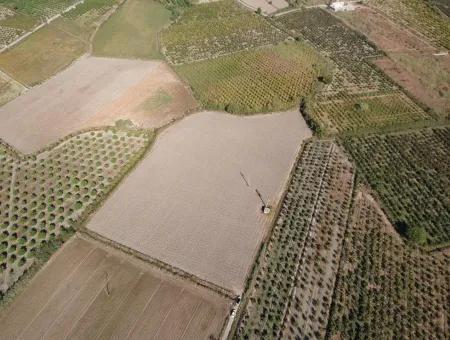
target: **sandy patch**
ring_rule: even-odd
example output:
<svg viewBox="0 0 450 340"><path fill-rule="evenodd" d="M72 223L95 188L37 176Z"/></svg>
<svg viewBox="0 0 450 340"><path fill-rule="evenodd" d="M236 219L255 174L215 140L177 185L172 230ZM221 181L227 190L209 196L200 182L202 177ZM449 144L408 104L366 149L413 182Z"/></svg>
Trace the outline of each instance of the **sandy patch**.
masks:
<svg viewBox="0 0 450 340"><path fill-rule="evenodd" d="M115 241L195 275L200 278L236 292L241 292L256 251L265 233L271 217L261 213L261 203L255 191L256 187L272 205L278 202L302 141L312 135L298 112L291 112L245 117L232 116L224 113L204 112L189 116L161 133L148 155L124 181L88 223L87 228Z"/></svg>
<svg viewBox="0 0 450 340"><path fill-rule="evenodd" d="M230 307L230 301L201 288L167 275L144 263L133 259L95 242L75 237L64 246L36 276L25 290L0 315L1 339L8 339L124 339L207 339L211 336L217 339Z"/></svg>
<svg viewBox="0 0 450 340"><path fill-rule="evenodd" d="M41 85L28 91L22 96L0 108L0 137L23 152L33 152L66 135L84 128L102 125L112 125L117 119L130 119L137 124L144 127L158 127L182 115L187 111L196 107L196 103L185 86L164 63L145 61L89 57L83 58L53 78ZM142 105L147 101L158 97L162 93L173 99L158 105Z"/></svg>

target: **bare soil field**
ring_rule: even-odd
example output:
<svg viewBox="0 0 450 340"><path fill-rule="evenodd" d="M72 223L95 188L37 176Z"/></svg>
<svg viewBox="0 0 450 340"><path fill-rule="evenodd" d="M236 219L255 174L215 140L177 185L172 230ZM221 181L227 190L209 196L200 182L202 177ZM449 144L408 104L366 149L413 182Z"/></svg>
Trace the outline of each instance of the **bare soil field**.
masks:
<svg viewBox="0 0 450 340"><path fill-rule="evenodd" d="M341 12L336 13L338 16L355 29L363 34L385 52L394 52L415 50L426 51L424 50L433 51L436 49L425 40L407 30L403 27L399 26L388 18L380 13L370 8L359 6L355 11Z"/></svg>
<svg viewBox="0 0 450 340"><path fill-rule="evenodd" d="M19 97L0 108L0 137L23 152L32 152L68 134L84 128L114 124L117 119L130 119L137 125L148 128L159 127L181 116L187 111L197 106L188 89L164 63L144 61L88 57L83 58L50 80Z"/></svg>
<svg viewBox="0 0 450 340"><path fill-rule="evenodd" d="M211 336L218 338L232 302L207 290L163 273L147 264L90 240L75 236L51 258L20 295L0 313L0 338L5 339L126 339L207 339Z"/></svg>
<svg viewBox="0 0 450 340"><path fill-rule="evenodd" d="M298 112L291 112L245 117L230 116L224 113L204 112L192 115L164 130L158 137L150 152L89 221L87 228L107 238L194 275L199 278L220 286L237 293L243 290L246 276L272 216L261 214L262 204L255 189L272 205L277 204L303 139L312 135Z"/></svg>
<svg viewBox="0 0 450 340"><path fill-rule="evenodd" d="M424 55L418 52L416 53L405 53L392 55L391 58L386 57L374 61L374 63L396 82L404 88L416 98L429 107L434 109L439 114L446 115L450 115L450 56L443 56L437 57L430 55Z"/></svg>
<svg viewBox="0 0 450 340"><path fill-rule="evenodd" d="M271 14L281 9L285 8L289 6L288 2L284 0L271 0L273 1L267 0L240 0L242 3L252 9L256 10L261 7L262 12L266 14Z"/></svg>

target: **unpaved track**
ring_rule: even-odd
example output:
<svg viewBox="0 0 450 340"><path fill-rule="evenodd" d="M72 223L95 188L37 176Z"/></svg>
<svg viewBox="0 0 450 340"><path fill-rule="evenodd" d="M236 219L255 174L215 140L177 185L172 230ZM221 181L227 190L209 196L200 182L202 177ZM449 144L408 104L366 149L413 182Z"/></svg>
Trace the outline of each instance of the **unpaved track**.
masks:
<svg viewBox="0 0 450 340"><path fill-rule="evenodd" d="M255 191L257 188L266 200L273 204L278 202L283 188L302 141L312 135L297 111L245 117L232 116L224 113L204 112L191 115L163 131L158 137L151 151L125 180L87 224L87 228L96 232L107 238L215 284L237 293L242 291L247 273L271 217L261 214L262 205ZM242 174L250 185L245 183Z"/></svg>
<svg viewBox="0 0 450 340"><path fill-rule="evenodd" d="M160 62L90 57L83 57L68 68L41 85L29 90L24 94L0 108L0 138L23 152L34 152L66 135L84 128L114 124L117 119L130 119L138 125L149 128L162 126L179 117L197 105L195 101L186 87L166 64ZM158 99L162 96L164 100Z"/></svg>
<svg viewBox="0 0 450 340"><path fill-rule="evenodd" d="M51 258L50 262L40 271L23 293L19 295L13 303L0 312L0 339L62 339L66 337L72 339L148 339L154 336L160 339L180 338L189 339L206 339L211 335L218 337L231 302L216 295L211 292L162 273L146 264L97 243L76 236ZM106 287L106 272L108 276L109 296ZM207 309L198 309L204 305Z"/></svg>

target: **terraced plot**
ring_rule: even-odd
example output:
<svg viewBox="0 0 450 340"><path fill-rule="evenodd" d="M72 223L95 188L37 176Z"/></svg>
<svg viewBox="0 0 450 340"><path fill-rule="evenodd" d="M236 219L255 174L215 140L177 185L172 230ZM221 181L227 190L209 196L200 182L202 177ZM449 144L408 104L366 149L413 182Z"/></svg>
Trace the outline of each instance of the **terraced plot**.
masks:
<svg viewBox="0 0 450 340"><path fill-rule="evenodd" d="M356 197L351 220L345 238L331 313L327 338L332 339L338 337L348 339L358 338L363 335L369 339L406 338L444 339L449 337L448 319L449 311L448 301L450 289L449 280L450 256L441 253L428 254L420 249L403 244L370 195L364 191L359 191Z"/></svg>
<svg viewBox="0 0 450 340"><path fill-rule="evenodd" d="M241 114L274 111L292 108L299 105L301 99L310 96L315 92L319 77L325 77L328 71L326 62L312 49L305 45L291 42L272 47L249 52L242 52L216 59L177 66L176 70L191 86L195 95L206 108Z"/></svg>
<svg viewBox="0 0 450 340"><path fill-rule="evenodd" d="M450 174L448 170L449 158L448 152L450 136L450 128L423 130L416 132L346 139L343 143L367 181L380 198L383 207L399 232L408 237L414 242L432 246L449 243L450 239L450 204L449 200Z"/></svg>
<svg viewBox="0 0 450 340"><path fill-rule="evenodd" d="M305 145L295 169L270 239L263 247L247 294L244 298L244 310L239 320L234 338L239 339L262 338L324 338L327 322L347 219L352 195L353 179L353 168L333 142L325 141L311 141Z"/></svg>
<svg viewBox="0 0 450 340"><path fill-rule="evenodd" d="M63 247L35 277L27 287L8 308L0 311L0 327L2 331L1 337L7 339L61 339L65 337L73 339L147 339L151 338L166 339L218 339L230 306L230 301L209 291L161 272L149 265L92 241L76 236Z"/></svg>
<svg viewBox="0 0 450 340"><path fill-rule="evenodd" d="M90 220L86 228L107 238L167 264L197 278L222 287L236 294L242 293L249 270L272 217L261 213L262 203L256 192L257 188L264 200L275 207L278 202L302 141L311 135L299 113L293 111L242 118L221 113L204 112L191 115L171 126L161 133L149 153Z"/></svg>
<svg viewBox="0 0 450 340"><path fill-rule="evenodd" d="M37 153L26 155L16 153L5 144L0 145L0 296L8 290L33 263L34 259L42 247L64 237L88 214L92 211L124 174L139 158L147 148L153 137L143 131L130 131L111 128L81 133L70 137Z"/></svg>
<svg viewBox="0 0 450 340"><path fill-rule="evenodd" d="M285 40L287 35L273 26L262 17L241 8L232 0L221 1L197 5L189 8L184 11L180 18L160 35L164 53L171 63L178 64L212 58L252 48L275 44Z"/></svg>

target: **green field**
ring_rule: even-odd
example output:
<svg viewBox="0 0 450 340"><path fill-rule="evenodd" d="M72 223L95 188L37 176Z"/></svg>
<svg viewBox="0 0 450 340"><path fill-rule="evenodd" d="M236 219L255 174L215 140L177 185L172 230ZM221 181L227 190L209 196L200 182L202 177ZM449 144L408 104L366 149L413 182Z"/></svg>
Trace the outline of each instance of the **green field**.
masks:
<svg viewBox="0 0 450 340"><path fill-rule="evenodd" d="M170 17L170 12L162 5L156 1L144 0L128 0L116 11L108 21L101 26L94 39L93 44L93 53L98 56L146 59L160 59L162 56L159 50L158 33L164 26L168 25Z"/></svg>
<svg viewBox="0 0 450 340"><path fill-rule="evenodd" d="M363 176L371 187L378 195L383 207L400 234L409 237L411 231L424 229L424 236L419 240L410 240L432 246L437 246L448 243L450 239L450 176L448 169L448 153L450 145L450 127L441 129L425 130L407 133L384 135L376 135L358 138L348 138L344 140L343 144L356 163Z"/></svg>
<svg viewBox="0 0 450 340"><path fill-rule="evenodd" d="M299 105L301 98L307 97L313 94L316 88L318 77L327 73L327 66L324 60L314 51L305 45L297 43L284 43L277 46L248 52L242 52L210 60L181 65L176 67L176 71L191 85L195 95L205 108L243 114L274 111L288 109Z"/></svg>
<svg viewBox="0 0 450 340"><path fill-rule="evenodd" d="M29 155L18 154L5 144L0 144L0 217L0 302L3 293L30 267L41 248L70 232L92 211L119 180L141 156L152 140L152 135L144 131L110 128L94 131L83 132L68 138L38 153Z"/></svg>
<svg viewBox="0 0 450 340"><path fill-rule="evenodd" d="M161 39L164 52L171 63L178 64L212 58L257 47L275 44L286 39L287 35L273 26L264 18L241 8L234 1L226 0L192 6L186 9L176 22L162 32Z"/></svg>

